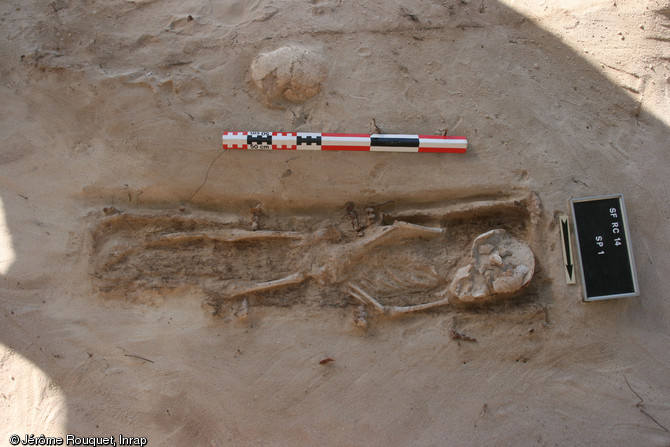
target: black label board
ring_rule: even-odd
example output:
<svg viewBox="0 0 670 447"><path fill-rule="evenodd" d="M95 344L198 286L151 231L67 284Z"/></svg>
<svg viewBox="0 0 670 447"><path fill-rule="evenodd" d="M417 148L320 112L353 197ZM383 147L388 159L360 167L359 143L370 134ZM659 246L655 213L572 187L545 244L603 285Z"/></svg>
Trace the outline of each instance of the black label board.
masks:
<svg viewBox="0 0 670 447"><path fill-rule="evenodd" d="M621 195L572 200L573 218L581 263L581 271L586 301L639 295L631 248L629 244L629 237L623 199Z"/></svg>

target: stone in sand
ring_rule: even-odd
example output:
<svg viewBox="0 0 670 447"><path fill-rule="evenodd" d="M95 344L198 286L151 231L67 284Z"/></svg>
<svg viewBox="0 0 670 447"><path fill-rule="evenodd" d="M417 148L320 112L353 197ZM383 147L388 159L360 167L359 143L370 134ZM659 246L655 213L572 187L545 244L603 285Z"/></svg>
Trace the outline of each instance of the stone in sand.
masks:
<svg viewBox="0 0 670 447"><path fill-rule="evenodd" d="M286 46L268 53L262 53L255 58L251 65L251 76L253 81L263 94L268 104L277 105L283 100L295 103L301 103L314 96L319 92L328 72L325 60L319 53L308 49Z"/></svg>

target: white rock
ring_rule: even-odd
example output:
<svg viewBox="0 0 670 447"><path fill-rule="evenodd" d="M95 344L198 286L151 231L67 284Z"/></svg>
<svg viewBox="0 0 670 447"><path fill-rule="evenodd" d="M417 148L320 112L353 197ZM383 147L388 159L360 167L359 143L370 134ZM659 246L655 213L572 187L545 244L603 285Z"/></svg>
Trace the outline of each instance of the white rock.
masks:
<svg viewBox="0 0 670 447"><path fill-rule="evenodd" d="M323 82L326 78L327 66L324 58L317 52L302 48L286 46L268 53L259 54L251 64L251 76L253 81L263 94L267 102L272 105L279 105L283 99L295 103L301 103L314 96L320 91Z"/></svg>

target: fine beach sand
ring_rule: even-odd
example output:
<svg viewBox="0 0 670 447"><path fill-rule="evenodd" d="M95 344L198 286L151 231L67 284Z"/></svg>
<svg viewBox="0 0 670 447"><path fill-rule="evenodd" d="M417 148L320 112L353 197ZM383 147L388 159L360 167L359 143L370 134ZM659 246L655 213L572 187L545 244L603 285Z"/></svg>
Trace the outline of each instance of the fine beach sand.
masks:
<svg viewBox="0 0 670 447"><path fill-rule="evenodd" d="M395 0L257 0L251 1L97 0L32 0L0 3L0 445L9 445L10 435L143 436L151 445L386 446L670 446L670 259L670 180L670 5L667 1ZM531 247L536 271L529 285L513 297L483 306L451 306L394 319L369 314L366 330L354 324L358 305L339 287L314 283L250 296L248 310L225 298L224 279L265 280L286 272L301 255L296 245L234 246L234 256L219 257L201 240L146 249L149 232L212 231L219 225L249 229L254 218L261 229L309 233L336 226L349 242L357 240L352 211L362 220L370 205L389 215L447 227L445 275L466 264L472 239L494 224L507 228ZM580 285L566 285L558 218L569 214L570 198L624 193L641 296L584 304ZM469 142L467 154L221 151L223 130L305 131L367 133L462 134ZM483 217L473 211L451 220L439 215L487 201L507 201L512 206ZM272 63L285 64L291 90L275 90L259 81L259 70L284 76ZM105 237L137 249L116 266L105 262L114 252ZM364 261L356 275L370 278L376 267ZM378 250L403 265L396 246ZM278 59L256 59L284 47ZM208 276L226 262L230 270Z"/></svg>

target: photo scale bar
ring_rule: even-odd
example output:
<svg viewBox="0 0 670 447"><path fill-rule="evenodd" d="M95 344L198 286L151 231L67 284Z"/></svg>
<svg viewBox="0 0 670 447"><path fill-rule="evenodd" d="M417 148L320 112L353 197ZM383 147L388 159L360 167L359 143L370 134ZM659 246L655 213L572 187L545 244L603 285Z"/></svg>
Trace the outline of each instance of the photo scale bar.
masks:
<svg viewBox="0 0 670 447"><path fill-rule="evenodd" d="M268 150L310 150L317 151L324 150L347 151L402 152L465 153L467 149L467 139L461 136L414 135L396 134L372 134L317 133L305 132L238 132L232 131L223 133L223 149Z"/></svg>

